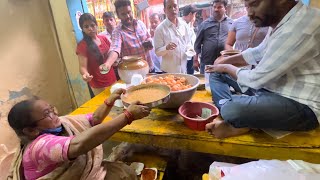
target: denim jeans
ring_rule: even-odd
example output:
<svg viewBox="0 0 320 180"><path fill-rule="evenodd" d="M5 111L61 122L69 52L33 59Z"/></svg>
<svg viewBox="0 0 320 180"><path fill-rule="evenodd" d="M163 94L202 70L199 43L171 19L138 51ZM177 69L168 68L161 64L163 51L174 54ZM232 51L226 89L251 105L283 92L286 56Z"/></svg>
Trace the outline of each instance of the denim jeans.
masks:
<svg viewBox="0 0 320 180"><path fill-rule="evenodd" d="M192 76L194 73L193 62L193 58L192 56L191 60L187 60L187 74L191 74Z"/></svg>
<svg viewBox="0 0 320 180"><path fill-rule="evenodd" d="M212 99L216 106L220 109L221 109L221 105L224 104L225 101L228 100L232 99L232 94L230 90L230 86L233 87L236 92L238 92L242 93L240 88L236 81L230 76L228 74L216 73L210 73L209 80L210 87L212 95Z"/></svg>
<svg viewBox="0 0 320 180"><path fill-rule="evenodd" d="M207 64L201 63L200 64L200 74L204 74L205 72L205 65Z"/></svg>
<svg viewBox="0 0 320 180"><path fill-rule="evenodd" d="M210 76L210 86L214 100L216 99L222 103L214 103L219 107L222 118L234 127L239 128L248 128L269 129L289 131L304 131L314 129L320 125L315 114L308 106L291 99L282 96L264 89L256 90L255 95L232 95L229 89L229 85L233 87L236 91L240 90L239 87L233 79L229 76L224 74L212 73Z"/></svg>

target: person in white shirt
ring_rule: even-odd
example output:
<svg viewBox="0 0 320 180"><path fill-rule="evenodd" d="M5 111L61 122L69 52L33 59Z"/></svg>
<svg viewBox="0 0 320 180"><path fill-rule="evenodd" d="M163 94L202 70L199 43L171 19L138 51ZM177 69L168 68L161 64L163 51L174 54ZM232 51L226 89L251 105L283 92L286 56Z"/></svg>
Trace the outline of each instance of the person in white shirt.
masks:
<svg viewBox="0 0 320 180"><path fill-rule="evenodd" d="M190 31L188 26L183 20L178 18L179 9L177 0L164 0L164 10L167 17L156 29L154 38L155 50L157 55L162 57L161 69L165 72L172 73L186 73L187 71L186 66L187 68L187 51L194 51L193 47L191 43L191 36Z"/></svg>
<svg viewBox="0 0 320 180"><path fill-rule="evenodd" d="M185 22L189 25L191 33L191 43L193 47L196 39L196 35L194 29L194 23L196 18L196 14L198 10L195 6L194 4L190 4L192 5L188 5L183 8L183 17L182 17ZM193 56L188 56L187 59L187 74L194 74L193 63Z"/></svg>
<svg viewBox="0 0 320 180"><path fill-rule="evenodd" d="M155 30L161 22L160 15L158 13L154 13L149 16L150 25L150 34L153 39L154 37L154 32ZM151 51L150 49L150 55L152 60L154 64L155 72L158 73L162 72L161 67L162 57L157 56L155 52L155 51L154 47Z"/></svg>
<svg viewBox="0 0 320 180"><path fill-rule="evenodd" d="M154 32L155 30L161 22L162 20L161 18L160 20L160 15L158 13L154 13L149 16L150 25L150 29L149 31L151 32L149 32L152 38L154 37Z"/></svg>
<svg viewBox="0 0 320 180"><path fill-rule="evenodd" d="M99 34L99 35L103 35L107 37L111 44L112 40L111 42L112 33L116 26L116 22L114 14L112 12L108 12L108 11L103 13L103 22L106 28L106 30L100 33Z"/></svg>

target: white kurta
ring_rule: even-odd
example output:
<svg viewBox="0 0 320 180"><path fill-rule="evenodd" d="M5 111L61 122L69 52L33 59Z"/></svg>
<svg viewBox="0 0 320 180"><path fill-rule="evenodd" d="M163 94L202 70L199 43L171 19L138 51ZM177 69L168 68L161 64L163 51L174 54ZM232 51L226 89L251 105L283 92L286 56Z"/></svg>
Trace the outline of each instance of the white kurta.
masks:
<svg viewBox="0 0 320 180"><path fill-rule="evenodd" d="M194 49L191 43L191 31L187 24L182 19L178 18L178 26L174 25L169 19L166 19L156 28L154 38L155 49L157 56L162 56L161 69L166 72L171 73L186 73L187 59L186 51L190 49ZM166 46L171 42L177 44L177 48L173 50L166 50Z"/></svg>

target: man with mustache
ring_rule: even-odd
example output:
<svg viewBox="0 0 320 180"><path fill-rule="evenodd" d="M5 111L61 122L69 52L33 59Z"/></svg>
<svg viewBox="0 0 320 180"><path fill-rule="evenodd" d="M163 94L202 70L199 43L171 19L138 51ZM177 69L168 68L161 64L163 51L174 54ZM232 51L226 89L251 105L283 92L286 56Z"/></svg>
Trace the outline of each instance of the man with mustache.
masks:
<svg viewBox="0 0 320 180"><path fill-rule="evenodd" d="M174 73L187 73L187 51L194 51L193 47L191 43L191 30L188 26L182 19L178 18L178 14L179 10L178 1L176 0L164 0L164 11L167 17L156 29L154 38L155 48L156 53L158 56L162 56L161 70L165 72Z"/></svg>
<svg viewBox="0 0 320 180"><path fill-rule="evenodd" d="M112 42L108 56L107 61L100 66L100 70L109 70L117 59L119 57L136 55L137 56L141 56L148 62L149 70L151 73L154 69L153 63L151 59L149 51L153 49L152 40L150 35L144 23L139 20L133 19L132 9L130 0L116 0L114 3L117 15L121 22L114 30L112 34Z"/></svg>
<svg viewBox="0 0 320 180"><path fill-rule="evenodd" d="M160 14L156 13L152 13L149 18L150 24L150 34L152 38L154 38L154 34L155 30L161 22L162 20L160 18ZM155 52L155 48L150 51L152 61L153 61L155 69L155 72L162 72L161 67L162 57L157 56Z"/></svg>
<svg viewBox="0 0 320 180"><path fill-rule="evenodd" d="M200 74L204 74L205 65L212 65L215 59L220 56L220 51L224 50L224 46L226 41L229 30L233 22L234 21L225 15L228 0L214 0L212 8L213 12L213 16L209 18L201 23L197 32L196 40L194 44L194 47L197 54L193 60L193 66L195 70L199 71L200 67ZM198 57L201 53L201 61L199 65Z"/></svg>
<svg viewBox="0 0 320 180"><path fill-rule="evenodd" d="M112 38L112 33L116 26L116 22L114 14L111 12L108 11L103 13L103 24L105 25L106 29L106 30L100 33L99 34L99 35L103 35L107 37L111 44L112 39L111 36Z"/></svg>
<svg viewBox="0 0 320 180"><path fill-rule="evenodd" d="M297 2L294 0L245 0L248 4L248 15L256 27L262 27L271 26L273 29L269 38L264 40L257 48L250 48L238 55L217 59L213 65L206 68L206 72L228 74L235 79L243 92L249 88L257 89L257 94L252 96L232 95L227 92L218 92L212 91L213 96L220 96L220 101L214 103L219 107L223 121L215 120L206 126L207 131L218 138L222 138L239 135L247 132L251 129L268 129L290 131L305 131L313 129L319 126L320 114L320 15L319 9L304 6L301 2ZM211 79L211 74L210 81L211 86L223 86L226 80L223 75L218 79ZM257 66L252 70L236 67L249 64Z"/></svg>

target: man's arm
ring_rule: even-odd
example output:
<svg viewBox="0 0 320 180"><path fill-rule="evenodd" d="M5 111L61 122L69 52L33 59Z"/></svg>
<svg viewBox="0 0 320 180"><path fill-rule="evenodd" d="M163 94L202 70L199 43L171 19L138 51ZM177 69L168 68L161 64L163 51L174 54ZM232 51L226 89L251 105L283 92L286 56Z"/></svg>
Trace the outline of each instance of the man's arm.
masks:
<svg viewBox="0 0 320 180"><path fill-rule="evenodd" d="M243 57L242 54L238 54L236 55L225 57L221 56L214 61L215 66L216 65L221 64L231 64L235 66L240 67L248 65L248 64Z"/></svg>
<svg viewBox="0 0 320 180"><path fill-rule="evenodd" d="M106 62L104 63L107 68L110 69L114 63L118 58L121 52L122 44L122 40L121 35L118 29L115 29L112 34L112 41L108 55ZM102 70L103 70L102 65L100 65L99 69Z"/></svg>
<svg viewBox="0 0 320 180"><path fill-rule="evenodd" d="M217 65L210 65L206 66L205 72L210 73L214 72L221 73L226 73L230 75L233 79L237 80L237 72L240 68L237 67L230 64L219 64Z"/></svg>
<svg viewBox="0 0 320 180"><path fill-rule="evenodd" d="M165 38L163 32L163 30L159 28L161 28L164 26L159 26L161 27L156 28L154 38L155 52L157 56L164 56L168 53L169 49L168 51L167 49L164 38Z"/></svg>
<svg viewBox="0 0 320 180"><path fill-rule="evenodd" d="M201 23L199 27L199 29L197 33L196 38L194 45L194 50L195 50L197 55L199 55L201 53L201 49L203 42L204 34L204 30L203 23Z"/></svg>
<svg viewBox="0 0 320 180"><path fill-rule="evenodd" d="M199 71L200 65L199 60L199 56L201 52L202 45L204 36L204 30L203 23L201 23L199 27L199 29L197 33L196 38L194 45L194 49L196 53L196 54L193 59L193 68L197 71Z"/></svg>
<svg viewBox="0 0 320 180"><path fill-rule="evenodd" d="M318 41L314 38L315 36L310 37L310 34L302 34L300 31L300 34L296 33L294 37L291 33L285 33L278 36L273 37L269 40L269 44L263 57L255 69L251 70L240 69L237 73L238 78L238 82L243 85L256 89L262 88L264 85L281 77L285 74L290 70L308 61L320 53L320 52L313 48L318 46Z"/></svg>

